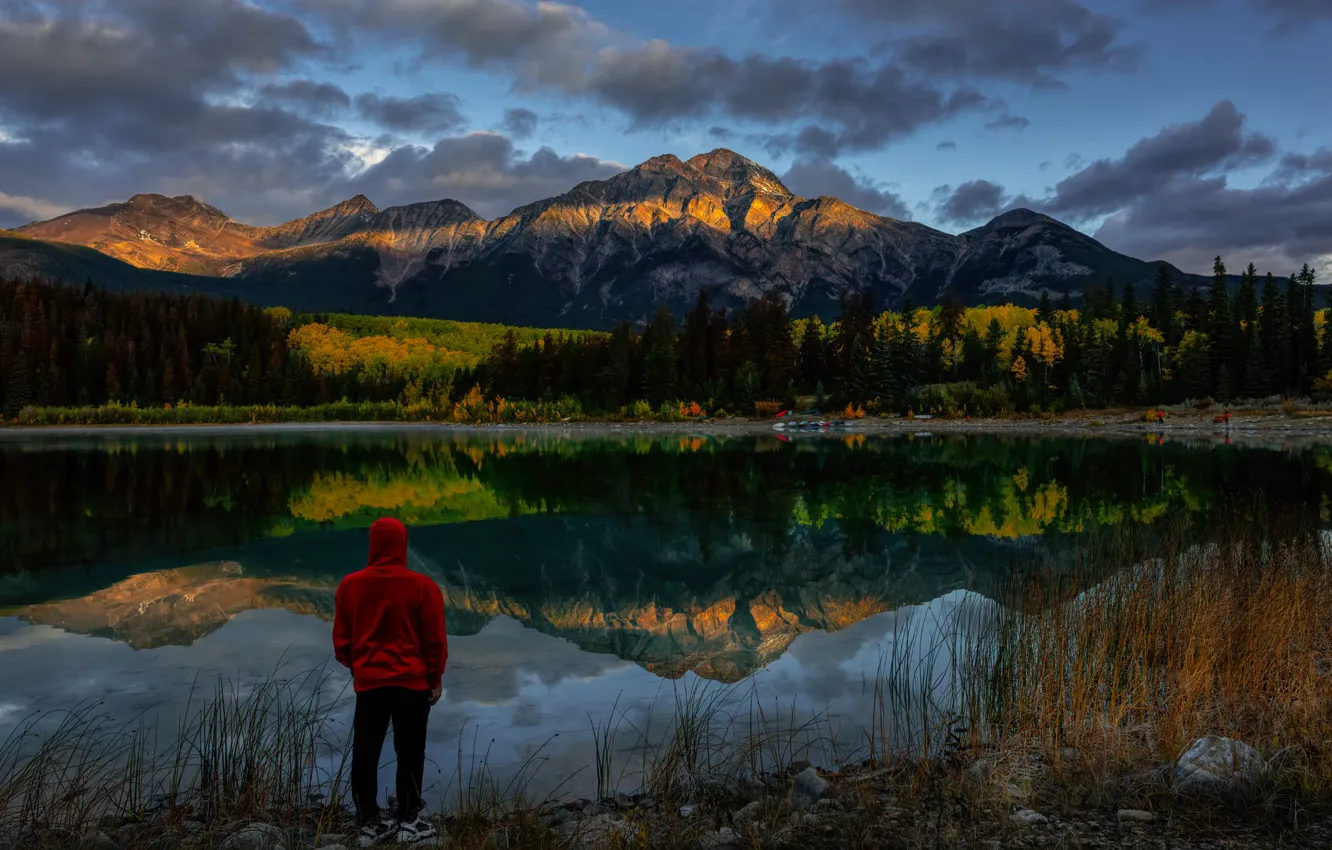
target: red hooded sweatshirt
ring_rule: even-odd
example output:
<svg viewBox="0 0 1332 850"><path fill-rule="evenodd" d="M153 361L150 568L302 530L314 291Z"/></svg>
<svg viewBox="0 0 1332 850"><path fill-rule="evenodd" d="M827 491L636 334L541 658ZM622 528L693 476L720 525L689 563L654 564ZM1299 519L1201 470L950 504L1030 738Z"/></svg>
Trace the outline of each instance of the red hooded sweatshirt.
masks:
<svg viewBox="0 0 1332 850"><path fill-rule="evenodd" d="M336 660L351 670L356 693L390 685L421 691L439 687L448 656L442 593L431 579L406 568L407 528L396 519L381 518L371 526L369 534L369 556L367 566L344 577L336 593L333 639Z"/></svg>

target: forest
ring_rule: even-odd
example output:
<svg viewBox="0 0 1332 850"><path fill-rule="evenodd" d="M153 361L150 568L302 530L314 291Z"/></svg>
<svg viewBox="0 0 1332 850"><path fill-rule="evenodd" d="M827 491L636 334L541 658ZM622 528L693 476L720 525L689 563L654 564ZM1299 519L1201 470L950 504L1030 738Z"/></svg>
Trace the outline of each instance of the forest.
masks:
<svg viewBox="0 0 1332 850"><path fill-rule="evenodd" d="M967 308L949 291L939 306L878 313L863 293L844 297L838 321L825 325L818 317L792 322L776 296L753 301L733 316L710 308L705 292L679 325L667 311L658 311L641 335L624 326L610 335L568 339L553 334L525 347L509 337L463 381L500 397L525 399L575 397L587 410L611 411L641 399L654 409L681 400L696 401L711 410L749 413L806 403L853 413L931 412L952 415L983 415L1197 401L1322 396L1332 393L1332 335L1324 332L1324 312L1317 303L1314 271L1308 266L1282 283L1249 265L1232 293L1224 263L1217 257L1212 287L1185 290L1163 264L1148 294L1110 283L1083 292L1075 309L1067 292L1055 303L1047 290L1036 308L1001 306Z"/></svg>
<svg viewBox="0 0 1332 850"><path fill-rule="evenodd" d="M0 414L12 421L27 409L102 409L103 421L159 421L249 421L243 408L259 406L286 408L277 418L296 418L294 411L326 407L331 417L392 418L400 405L445 401L457 370L476 365L501 337L523 342L539 338L542 330L443 321L335 315L295 315L284 307L261 309L241 302L208 296L105 291L88 282L82 286L0 280Z"/></svg>
<svg viewBox="0 0 1332 850"><path fill-rule="evenodd" d="M1282 281L1248 266L1234 288L1219 257L1211 288L1186 289L1173 280L1164 264L1148 293L1110 283L1055 300L1047 290L1034 308L1005 305L967 308L949 291L938 306L880 313L866 294L849 293L835 321L792 319L779 296L760 297L734 313L712 308L705 292L681 320L659 309L640 331L626 324L610 333L570 332L443 321L343 315L304 315L201 295L106 291L94 286L0 280L0 411L7 423L49 424L335 419L413 419L443 421L540 421L576 418L648 418L761 413L802 404L859 415L917 412L980 416L1104 407L1332 395L1332 344L1310 266Z"/></svg>

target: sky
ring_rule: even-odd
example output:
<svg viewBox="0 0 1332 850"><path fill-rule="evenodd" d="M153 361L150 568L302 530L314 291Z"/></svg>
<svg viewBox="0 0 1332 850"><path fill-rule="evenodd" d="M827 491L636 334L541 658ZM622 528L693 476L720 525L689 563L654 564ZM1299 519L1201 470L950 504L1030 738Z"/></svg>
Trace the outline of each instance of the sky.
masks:
<svg viewBox="0 0 1332 850"><path fill-rule="evenodd" d="M152 193L192 195L247 223L277 224L363 193L380 206L453 198L490 218L670 152L684 158L725 146L771 168L799 195L834 195L869 211L959 233L1015 206L1049 213L1124 253L1207 273L1215 255L1285 276L1305 262L1332 273L1332 0L589 0L576 3L484 0L0 0L0 228Z"/></svg>

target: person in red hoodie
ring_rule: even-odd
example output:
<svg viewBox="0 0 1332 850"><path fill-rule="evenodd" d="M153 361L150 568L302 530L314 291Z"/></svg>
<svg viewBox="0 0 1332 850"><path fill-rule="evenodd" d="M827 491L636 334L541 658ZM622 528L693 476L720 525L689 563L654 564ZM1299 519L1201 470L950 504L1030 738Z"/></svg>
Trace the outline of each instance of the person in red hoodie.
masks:
<svg viewBox="0 0 1332 850"><path fill-rule="evenodd" d="M407 568L407 528L395 518L380 518L369 530L369 557L365 568L345 576L337 589L333 630L334 657L351 671L356 695L351 774L352 795L360 826L359 845L369 846L395 835L398 843L409 843L434 836L435 826L421 816L427 721L432 706L439 702L448 651L441 588L430 579ZM382 814L377 801L379 760L390 722L394 731L394 748L397 760L397 811Z"/></svg>

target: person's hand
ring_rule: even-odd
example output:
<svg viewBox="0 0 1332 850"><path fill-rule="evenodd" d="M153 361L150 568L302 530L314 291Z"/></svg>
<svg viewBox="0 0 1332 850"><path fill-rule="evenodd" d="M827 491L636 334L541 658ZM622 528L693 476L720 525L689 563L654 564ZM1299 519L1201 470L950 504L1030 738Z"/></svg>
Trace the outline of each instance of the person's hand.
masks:
<svg viewBox="0 0 1332 850"><path fill-rule="evenodd" d="M431 689L429 703L432 706L436 705L442 696L442 685L441 685Z"/></svg>

